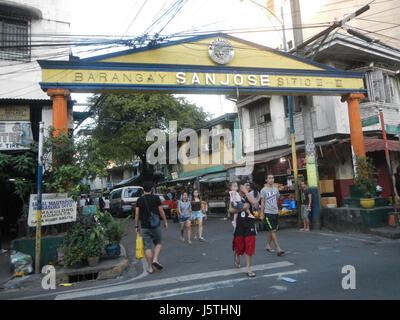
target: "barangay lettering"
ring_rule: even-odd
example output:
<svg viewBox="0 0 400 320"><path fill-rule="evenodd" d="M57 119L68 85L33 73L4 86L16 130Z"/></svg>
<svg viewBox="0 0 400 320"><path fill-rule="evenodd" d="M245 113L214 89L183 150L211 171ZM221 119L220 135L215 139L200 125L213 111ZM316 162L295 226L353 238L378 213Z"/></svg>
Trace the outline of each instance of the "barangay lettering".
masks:
<svg viewBox="0 0 400 320"><path fill-rule="evenodd" d="M69 76L69 80L75 83L83 83L138 84L169 85L213 86L270 87L311 88L331 88L335 89L344 88L349 85L344 78L331 77L279 75L275 74L250 74L228 73L187 72L169 72L147 71L89 71L84 70L76 72Z"/></svg>

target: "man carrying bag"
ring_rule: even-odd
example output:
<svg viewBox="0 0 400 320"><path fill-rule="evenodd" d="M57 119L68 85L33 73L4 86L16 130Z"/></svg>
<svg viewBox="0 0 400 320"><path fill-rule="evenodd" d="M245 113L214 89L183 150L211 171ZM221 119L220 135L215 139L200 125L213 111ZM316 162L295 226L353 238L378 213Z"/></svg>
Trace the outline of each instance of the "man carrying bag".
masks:
<svg viewBox="0 0 400 320"><path fill-rule="evenodd" d="M162 233L160 225L160 216L164 222L164 227L166 230L168 226L166 217L159 196L152 195L151 192L153 186L151 182L145 182L143 186L144 190L144 195L137 200L135 216L136 230L139 234L141 230L144 246L144 251L148 266L148 273L152 274L154 271L153 267L159 270L163 270L163 266L158 261L162 246ZM153 257L152 247L154 243L154 255ZM140 222L140 229L139 226L139 220Z"/></svg>

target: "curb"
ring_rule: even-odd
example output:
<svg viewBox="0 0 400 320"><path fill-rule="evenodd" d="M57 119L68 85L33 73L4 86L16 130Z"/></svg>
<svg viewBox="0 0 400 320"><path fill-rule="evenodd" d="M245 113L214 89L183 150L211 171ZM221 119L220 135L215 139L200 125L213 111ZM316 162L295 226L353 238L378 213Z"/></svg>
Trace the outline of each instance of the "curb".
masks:
<svg viewBox="0 0 400 320"><path fill-rule="evenodd" d="M390 239L400 239L400 229L398 228L393 228L393 230L385 228L386 229L374 229L370 228L368 233L378 236Z"/></svg>
<svg viewBox="0 0 400 320"><path fill-rule="evenodd" d="M122 275L130 266L129 261L127 257L125 248L121 243L121 252L120 257L115 259L109 260L104 260L100 262L97 266L91 267L86 267L75 269L62 268L58 269L56 267L56 284L58 285L61 283L69 283L69 276L82 276L98 273L96 280L104 280L116 278Z"/></svg>
<svg viewBox="0 0 400 320"><path fill-rule="evenodd" d="M132 278L136 277L140 273L138 261L134 260L131 265L127 256L125 247L121 243L121 253L119 258L103 260L95 267L89 267L89 266L77 269L72 269L56 267L56 283L57 287L61 283L67 283L70 281L69 276L81 276L98 273L96 280L104 280L115 279L123 275L127 270L132 269L135 273L129 277ZM1 285L2 288L1 293L7 292L8 290L34 288L41 288L41 281L44 275L42 274L32 274L22 277L18 277L10 276L12 277Z"/></svg>

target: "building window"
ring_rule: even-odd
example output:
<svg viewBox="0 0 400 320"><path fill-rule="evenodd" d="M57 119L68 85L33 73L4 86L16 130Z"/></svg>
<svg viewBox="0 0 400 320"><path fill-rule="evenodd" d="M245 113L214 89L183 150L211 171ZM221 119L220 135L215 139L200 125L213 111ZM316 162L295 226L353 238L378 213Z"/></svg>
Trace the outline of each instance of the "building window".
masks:
<svg viewBox="0 0 400 320"><path fill-rule="evenodd" d="M255 101L246 106L249 110L250 120L250 127L253 128L260 125L264 125L269 122L271 122L270 108L269 103L269 98L263 98Z"/></svg>
<svg viewBox="0 0 400 320"><path fill-rule="evenodd" d="M382 70L374 70L366 73L365 81L367 86L368 92L368 97L369 101L374 102L392 103L396 104L400 103L399 90L399 84L397 78L391 74L387 73Z"/></svg>
<svg viewBox="0 0 400 320"><path fill-rule="evenodd" d="M9 60L26 61L30 61L31 50L30 49L30 23L28 20L20 19L9 18L0 16L0 59Z"/></svg>
<svg viewBox="0 0 400 320"><path fill-rule="evenodd" d="M292 99L292 113L294 114L302 112L302 107L306 105L307 103L306 96L293 96ZM289 116L288 107L288 98L289 97L285 96L283 98L284 103L285 117L287 117Z"/></svg>

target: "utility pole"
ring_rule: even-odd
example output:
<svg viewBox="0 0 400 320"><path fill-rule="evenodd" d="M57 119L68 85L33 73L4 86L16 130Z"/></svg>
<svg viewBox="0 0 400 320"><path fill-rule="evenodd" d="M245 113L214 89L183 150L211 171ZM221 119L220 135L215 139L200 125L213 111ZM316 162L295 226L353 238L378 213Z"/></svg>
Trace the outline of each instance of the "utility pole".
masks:
<svg viewBox="0 0 400 320"><path fill-rule="evenodd" d="M306 156L307 174L307 179L313 199L313 210L312 214L313 220L313 224L315 228L320 228L320 202L318 168L317 156L315 150L314 138L313 133L312 117L313 97L311 96L306 96L306 105L302 107L303 124L304 132L304 140ZM369 9L369 5L366 5L339 21L334 23L329 27L303 43L301 13L299 0L291 0L291 6L292 20L293 24L300 28L294 31L295 48L290 51L290 53L297 52L300 56L304 55L301 51L306 46L323 36L324 36L312 58L313 61L317 53L328 36L330 32L337 28L342 26L346 23Z"/></svg>
<svg viewBox="0 0 400 320"><path fill-rule="evenodd" d="M41 228L42 194L42 176L43 166L42 162L43 150L44 122L41 121L39 124L39 135L38 158L38 162L37 185L37 208L36 223L35 258L35 272L36 274L40 273L40 266L41 244Z"/></svg>
<svg viewBox="0 0 400 320"><path fill-rule="evenodd" d="M393 215L389 215L389 226L396 227L397 227L397 221L398 217L397 215L396 200L394 190L393 180L393 176L390 158L387 139L385 126L383 114L383 109L379 107L379 115L381 124L383 140L384 140L384 147L385 155L387 166L388 174L390 185L391 194L393 209Z"/></svg>
<svg viewBox="0 0 400 320"><path fill-rule="evenodd" d="M292 157L292 164L294 180L294 186L296 201L296 208L298 219L298 225L301 226L302 222L300 206L300 196L298 180L298 168L295 137L295 132L293 114L293 96L287 96L288 108L288 113L290 128L291 145ZM266 6L261 5L253 0L249 0L249 1L262 8L266 9L269 13L275 17L277 21L281 24L282 28L282 36L284 53L288 51L287 46L285 27L284 12L282 5L280 9L281 13L281 20L276 16L273 9L270 9L269 5L273 6L274 1L268 1ZM296 44L302 43L302 33L301 29L296 32L300 31L300 38ZM301 24L301 18L300 20L300 26Z"/></svg>
<svg viewBox="0 0 400 320"><path fill-rule="evenodd" d="M303 129L304 133L304 140L306 161L307 179L308 185L312 194L312 220L314 228L319 229L320 227L320 210L318 174L317 157L315 149L312 120L313 96L306 96L306 104L302 106ZM298 48L303 42L303 35L301 27L302 25L300 5L298 0L291 0L290 4L291 6L292 25L297 27L293 29L295 48Z"/></svg>

